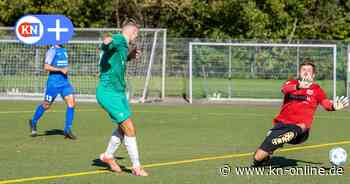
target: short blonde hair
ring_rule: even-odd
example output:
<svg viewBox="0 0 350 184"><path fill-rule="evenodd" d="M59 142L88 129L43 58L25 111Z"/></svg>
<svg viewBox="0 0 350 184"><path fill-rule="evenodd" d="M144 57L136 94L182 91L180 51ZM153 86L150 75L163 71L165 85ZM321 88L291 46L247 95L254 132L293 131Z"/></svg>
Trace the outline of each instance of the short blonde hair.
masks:
<svg viewBox="0 0 350 184"><path fill-rule="evenodd" d="M129 26L136 27L138 30L140 27L140 26L135 19L130 18L125 20L124 20L122 24L122 28L128 27Z"/></svg>
<svg viewBox="0 0 350 184"><path fill-rule="evenodd" d="M103 33L102 37L104 38L108 37L112 37L112 33L108 32L104 32L106 33Z"/></svg>

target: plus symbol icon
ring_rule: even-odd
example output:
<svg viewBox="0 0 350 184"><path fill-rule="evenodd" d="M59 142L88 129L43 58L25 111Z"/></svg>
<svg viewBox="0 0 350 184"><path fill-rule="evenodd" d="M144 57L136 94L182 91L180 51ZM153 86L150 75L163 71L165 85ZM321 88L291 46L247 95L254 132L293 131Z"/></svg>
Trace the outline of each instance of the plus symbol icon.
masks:
<svg viewBox="0 0 350 184"><path fill-rule="evenodd" d="M68 32L68 28L61 28L60 25L60 20L58 19L56 19L56 27L54 28L48 28L48 32L55 32L56 34L56 41L59 41L60 40L60 36L61 32Z"/></svg>

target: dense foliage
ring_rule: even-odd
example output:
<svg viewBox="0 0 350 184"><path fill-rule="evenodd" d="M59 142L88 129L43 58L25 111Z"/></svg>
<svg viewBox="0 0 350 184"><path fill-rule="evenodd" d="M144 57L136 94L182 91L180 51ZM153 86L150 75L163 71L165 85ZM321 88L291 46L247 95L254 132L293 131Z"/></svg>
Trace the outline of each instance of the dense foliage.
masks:
<svg viewBox="0 0 350 184"><path fill-rule="evenodd" d="M289 40L304 39L348 40L350 32L350 1L346 0L0 0L0 25L5 26L13 26L18 18L24 14L37 13L56 13L63 14L71 18L76 27L118 27L124 19L129 17L137 19L143 27L159 27L168 28L170 36L177 37L197 37L216 38L251 39L285 39Z"/></svg>

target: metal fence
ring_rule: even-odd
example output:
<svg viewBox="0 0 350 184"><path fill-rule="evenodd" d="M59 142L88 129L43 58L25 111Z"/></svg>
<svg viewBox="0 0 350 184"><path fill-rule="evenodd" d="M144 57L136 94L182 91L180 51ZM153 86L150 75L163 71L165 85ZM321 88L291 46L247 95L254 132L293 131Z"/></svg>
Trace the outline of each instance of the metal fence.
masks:
<svg viewBox="0 0 350 184"><path fill-rule="evenodd" d="M160 99L167 97L185 98L190 100L205 99L235 99L239 98L260 99L281 99L281 94L279 89L283 81L289 78L295 78L298 74L297 66L303 59L308 58L315 60L318 67L317 80L330 96L334 95L333 87L335 82L336 94L341 95L349 94L349 71L347 45L341 42L329 41L299 41L293 42L257 40L216 40L192 38L167 38L165 29L143 29L137 43L143 53L141 59L128 64L128 87L130 94L134 97L141 97L145 95L151 99ZM46 48L29 46L18 43L15 39L13 30L9 28L0 28L0 98L26 97L31 96L41 97L45 87L45 82L47 75L43 70L43 64ZM70 77L79 98L94 99L95 89L98 79L97 75L98 69L97 65L99 58L98 46L101 41L101 37L104 32L115 32L119 29L77 29L72 41L65 45L69 51L70 71ZM231 44L244 43L304 44L319 45L330 44L336 46L336 54L332 48L292 47L284 47L212 46L208 45L204 46L197 45L190 50L190 42L204 43L202 42ZM193 65L190 69L190 55ZM336 59L336 65L334 65L334 59Z"/></svg>
<svg viewBox="0 0 350 184"><path fill-rule="evenodd" d="M280 92L276 95L274 83L281 82L289 78L297 78L298 74L298 66L300 62L306 59L314 59L318 68L318 74L317 78L321 83L326 82L330 84L324 84L328 91L335 99L337 86L336 84L337 78L337 46L334 44L308 44L244 43L229 43L207 42L190 42L189 51L189 76L190 82L189 87L190 91L189 96L190 102L192 101L193 79L201 80L203 91L202 96L211 99L225 98L225 100L237 97L256 98L273 98L280 97ZM254 89L260 93L258 96L249 89ZM260 85L265 82L264 86Z"/></svg>
<svg viewBox="0 0 350 184"><path fill-rule="evenodd" d="M280 91L280 87L285 80L298 77L298 65L306 59L311 59L315 61L317 66L317 73L316 77L317 81L326 92L329 98L339 95L349 95L349 69L347 53L348 44L337 41L297 41L293 42L262 40L221 40L199 39L188 39L168 38L167 53L167 83L177 84L172 86L181 87L183 94L189 101L201 99L229 100L270 100L281 99L282 95ZM267 46L263 44L276 44Z"/></svg>
<svg viewBox="0 0 350 184"><path fill-rule="evenodd" d="M40 97L45 89L45 81L47 77L47 73L43 69L44 59L47 47L41 47L25 45L16 41L13 28L0 28L0 74L1 78L0 85L0 93L2 97L22 97L26 98L39 96ZM165 69L166 47L166 29L141 29L139 38L136 44L142 51L141 58L129 62L127 67L128 89L129 95L134 98L146 98L153 99L164 98ZM78 98L83 99L94 99L95 91L98 79L98 72L99 52L98 48L102 41L102 35L106 32L117 32L121 29L77 29L73 38L69 43L64 45L68 51L70 67L69 77L75 88L75 92Z"/></svg>

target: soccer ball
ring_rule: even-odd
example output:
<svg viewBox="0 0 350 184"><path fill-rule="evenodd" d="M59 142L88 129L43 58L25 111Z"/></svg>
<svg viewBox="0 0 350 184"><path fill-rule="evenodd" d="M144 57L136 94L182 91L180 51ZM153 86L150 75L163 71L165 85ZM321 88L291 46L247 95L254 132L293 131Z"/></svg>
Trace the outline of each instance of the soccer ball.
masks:
<svg viewBox="0 0 350 184"><path fill-rule="evenodd" d="M345 149L344 151L344 149L340 147L338 147L331 149L329 152L329 157L330 161L333 165L340 166L344 165L347 159L347 153Z"/></svg>

